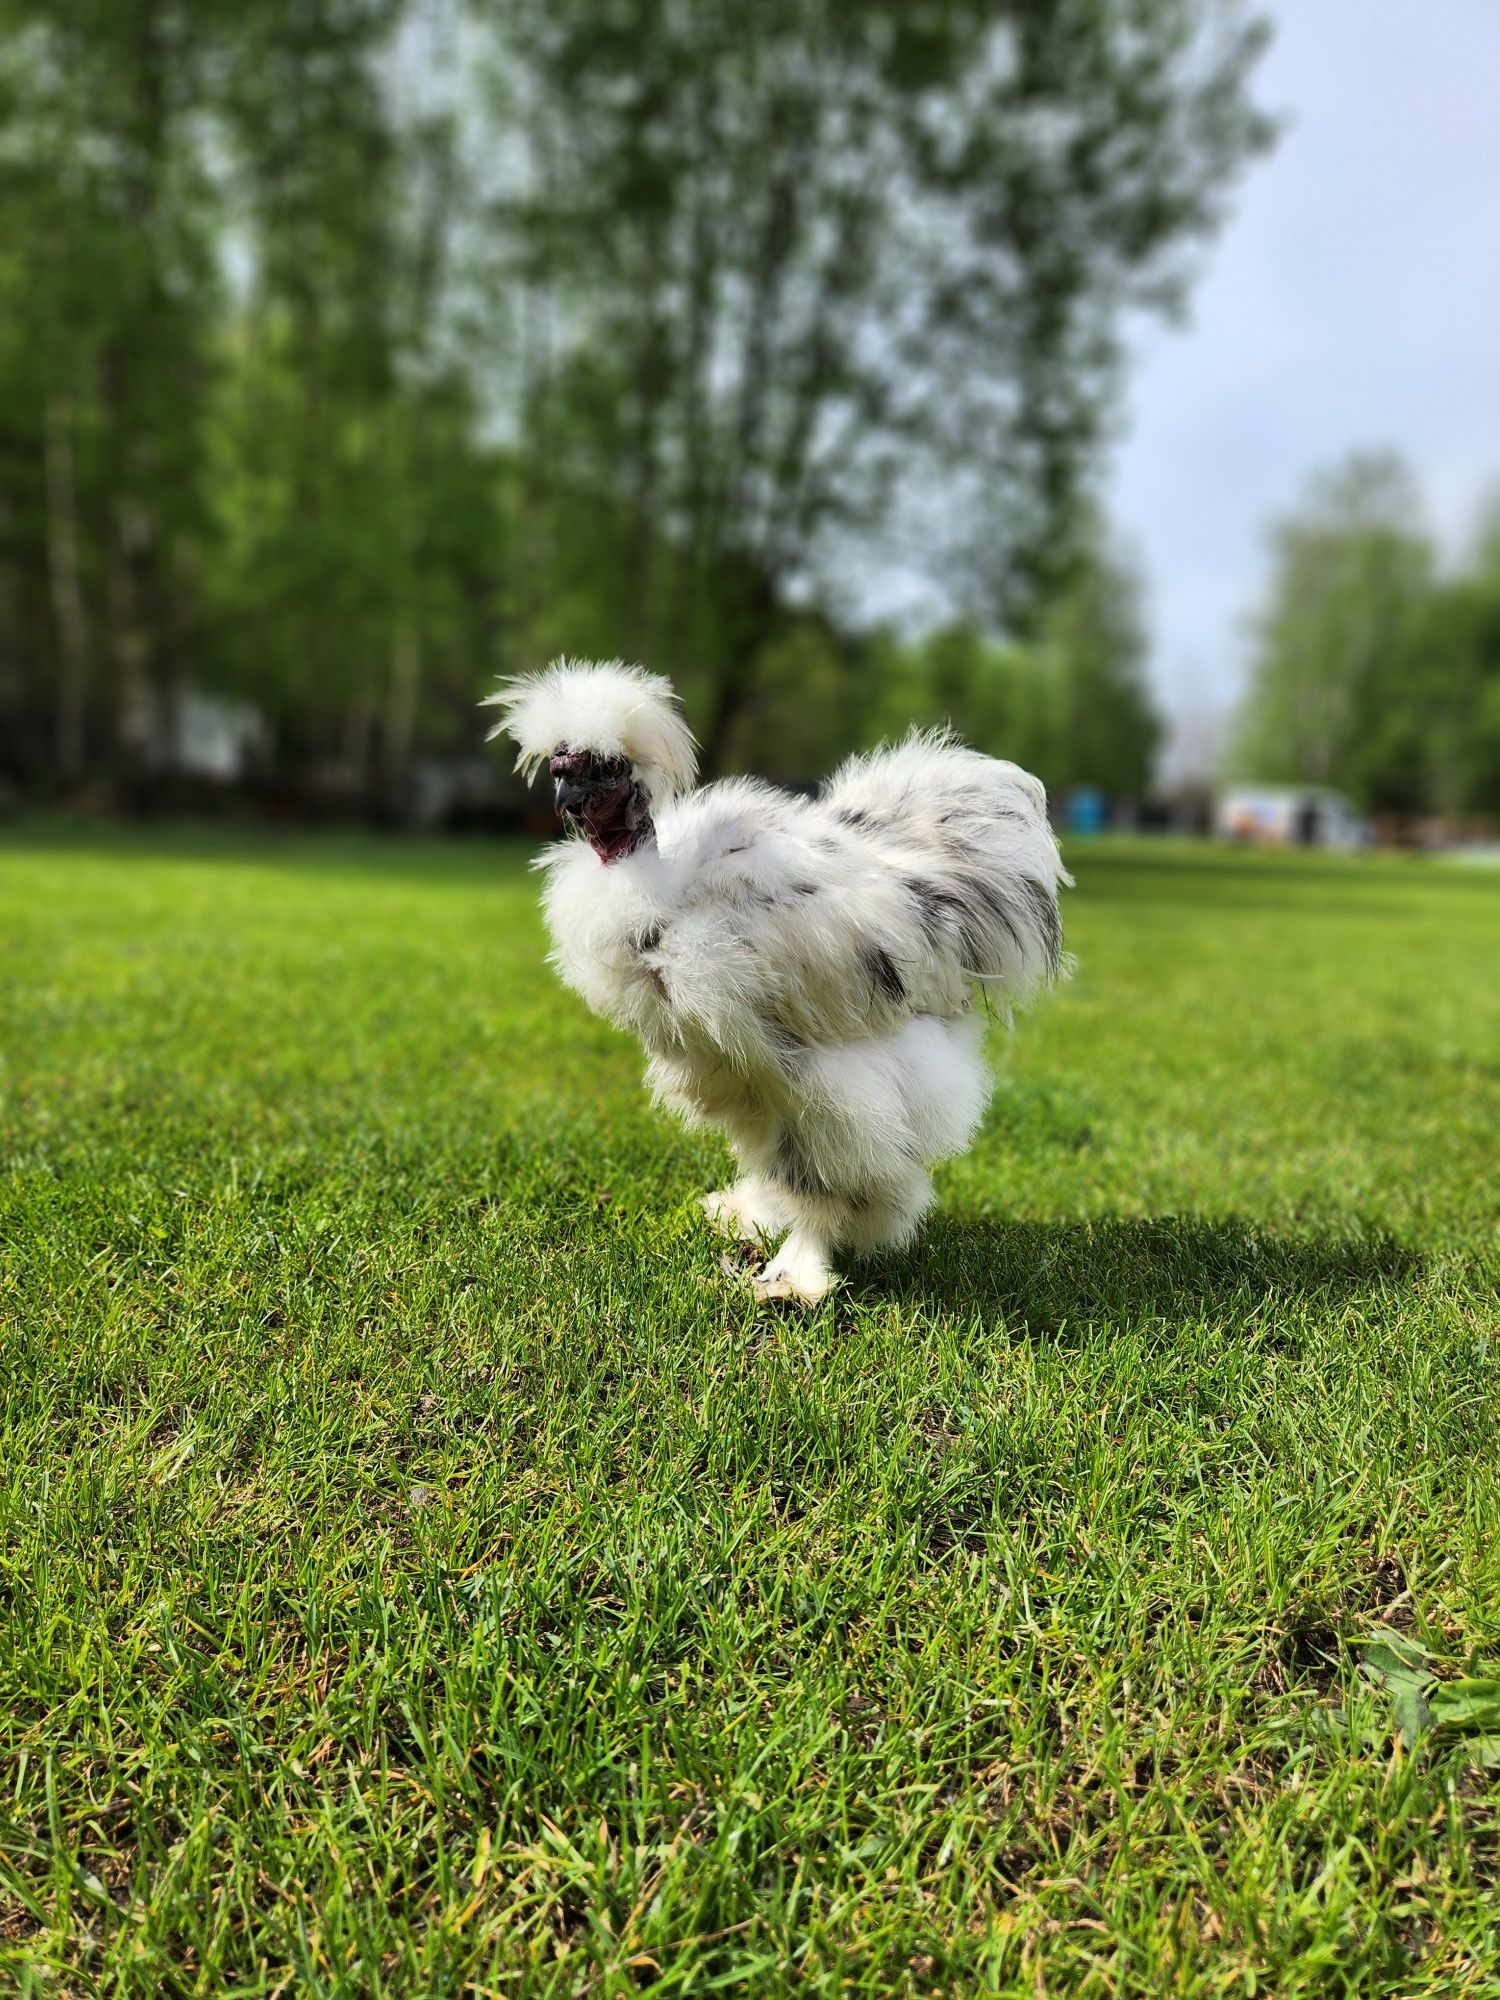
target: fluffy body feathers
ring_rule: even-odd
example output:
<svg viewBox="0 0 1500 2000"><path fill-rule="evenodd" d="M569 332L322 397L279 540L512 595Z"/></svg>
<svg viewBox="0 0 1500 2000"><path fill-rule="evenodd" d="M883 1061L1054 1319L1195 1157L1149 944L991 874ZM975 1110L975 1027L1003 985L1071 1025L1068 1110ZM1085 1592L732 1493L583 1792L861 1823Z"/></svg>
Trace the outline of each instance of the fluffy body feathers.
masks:
<svg viewBox="0 0 1500 2000"><path fill-rule="evenodd" d="M559 842L540 857L554 966L595 1011L639 1036L648 1054L647 1079L657 1098L687 1119L723 1130L741 1165L741 1180L705 1203L721 1226L746 1238L786 1230L787 1240L755 1282L762 1294L817 1298L833 1282L832 1253L840 1246L865 1251L907 1240L933 1198L927 1166L968 1146L992 1090L972 1003L981 989L1006 1009L1056 977L1064 965L1056 891L1067 879L1048 823L1041 783L1017 767L967 749L946 732L914 733L900 744L846 761L817 800L795 797L748 778L691 791L691 742L667 683L631 668L564 665L507 689L499 698L525 767L573 768L579 751L633 762L653 806L639 845L614 860L582 841Z"/></svg>

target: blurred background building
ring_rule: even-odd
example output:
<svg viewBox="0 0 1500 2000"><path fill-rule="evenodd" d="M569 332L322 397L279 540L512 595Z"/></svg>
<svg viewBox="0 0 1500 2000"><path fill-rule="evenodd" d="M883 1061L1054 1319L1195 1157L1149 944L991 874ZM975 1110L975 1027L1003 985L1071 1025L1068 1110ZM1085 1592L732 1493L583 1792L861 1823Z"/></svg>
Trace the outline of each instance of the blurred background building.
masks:
<svg viewBox="0 0 1500 2000"><path fill-rule="evenodd" d="M1352 823L1481 831L1500 809L1500 513L1482 511L1462 547L1429 534L1415 477L1380 438L1336 435L1338 464L1293 493L1240 602L1187 589L1172 554L1214 510L1185 483L1175 536L1148 455L1172 436L1170 368L1193 340L1162 333L1214 266L1209 250L1245 189L1297 187L1300 92L1321 61L1299 26L1287 69L1249 0L758 0L753 9L633 0L0 0L0 779L16 796L108 810L239 797L271 810L472 825L514 816L520 796L483 745L477 699L500 677L564 652L640 658L679 681L713 770L750 767L795 784L908 721L941 721L1038 771L1082 824L1208 824L1215 787L1233 775L1345 797ZM1455 91L1484 94L1471 37L1500 57L1500 27L1455 0L1458 24L1410 20L1405 33L1446 51ZM1132 361L1145 367L1137 446L1119 449ZM1393 157L1428 140L1381 123L1373 104L1366 137ZM1153 641L1144 549L1168 612L1170 655ZM1232 402L1246 375L1231 346L1206 368ZM1261 397L1306 392L1261 359L1249 376ZM1385 33L1387 1L1331 13ZM1355 230L1423 227L1372 209ZM1386 250L1394 299L1405 249L1393 235ZM1367 340L1400 345L1396 316Z"/></svg>

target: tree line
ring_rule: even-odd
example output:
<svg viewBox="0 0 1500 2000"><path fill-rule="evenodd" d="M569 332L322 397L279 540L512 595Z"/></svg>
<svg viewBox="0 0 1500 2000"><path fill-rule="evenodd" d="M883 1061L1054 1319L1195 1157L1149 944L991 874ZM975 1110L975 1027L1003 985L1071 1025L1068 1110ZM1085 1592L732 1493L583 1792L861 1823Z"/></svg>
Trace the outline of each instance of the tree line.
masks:
<svg viewBox="0 0 1500 2000"><path fill-rule="evenodd" d="M420 757L473 749L479 692L559 651L644 658L684 686L712 768L750 761L793 778L905 713L945 715L1052 776L1139 790L1152 754L1138 591L1090 501L1131 313L1175 308L1238 173L1271 136L1249 88L1265 29L1234 0L758 0L755 8L704 8L692 0L0 0L0 772L34 793L139 795L182 703L196 693L251 702L263 720L266 782L400 803ZM892 569L924 578L947 610L941 632L904 643L871 625L871 587Z"/></svg>
<svg viewBox="0 0 1500 2000"><path fill-rule="evenodd" d="M1454 819L1500 816L1500 496L1481 509L1467 546L1456 560L1444 562L1425 521L1417 482L1399 455L1375 452L1356 455L1315 477L1301 505L1272 527L1266 597L1250 622L1252 672L1232 745L1232 768L1248 778L1329 785L1345 791L1368 812L1400 819L1437 814Z"/></svg>

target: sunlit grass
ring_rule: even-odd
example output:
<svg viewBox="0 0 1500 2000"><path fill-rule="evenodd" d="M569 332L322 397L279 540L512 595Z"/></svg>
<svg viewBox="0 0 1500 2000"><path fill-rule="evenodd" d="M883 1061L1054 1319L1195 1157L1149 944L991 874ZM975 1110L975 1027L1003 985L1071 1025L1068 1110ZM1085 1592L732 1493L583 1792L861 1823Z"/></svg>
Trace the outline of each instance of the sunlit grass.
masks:
<svg viewBox="0 0 1500 2000"><path fill-rule="evenodd" d="M1450 1667L1500 1658L1497 1149L1500 1126L1500 881L1419 863L1254 858L1176 846L1082 848L1068 917L1079 977L995 1047L1004 1082L978 1148L942 1174L943 1208L916 1252L865 1269L811 1316L757 1307L725 1280L692 1201L724 1162L647 1108L636 1053L554 985L520 849L38 831L0 844L4 1179L0 1179L0 1988L38 1994L783 1993L1500 1993L1500 1786L1456 1755L1392 1748L1382 1701L1358 1685L1357 1643L1380 1618L1417 1633Z"/></svg>

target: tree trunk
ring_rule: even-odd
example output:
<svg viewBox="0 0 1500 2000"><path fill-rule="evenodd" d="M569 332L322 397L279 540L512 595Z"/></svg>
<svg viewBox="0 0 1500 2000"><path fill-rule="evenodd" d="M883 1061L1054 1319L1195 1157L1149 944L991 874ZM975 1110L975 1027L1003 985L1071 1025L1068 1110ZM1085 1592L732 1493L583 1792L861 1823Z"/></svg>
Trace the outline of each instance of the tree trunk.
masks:
<svg viewBox="0 0 1500 2000"><path fill-rule="evenodd" d="M143 0L134 16L128 63L121 79L128 91L119 130L121 157L117 171L123 208L129 220L140 262L124 274L118 324L102 358L101 381L109 444L108 523L106 530L105 595L113 685L110 703L114 775L127 801L138 803L151 756L152 704L160 658L161 595L153 574L163 554L151 501L159 464L155 431L160 414L148 387L156 352L153 342L163 291L162 275L155 261L155 225L165 190L170 139L167 76L171 59L163 0Z"/></svg>
<svg viewBox="0 0 1500 2000"><path fill-rule="evenodd" d="M81 576L71 405L64 399L52 399L46 411L46 470L49 579L57 637L57 668L54 713L54 755L57 777L64 786L77 786L84 774L85 748L84 732L88 649L88 623Z"/></svg>
<svg viewBox="0 0 1500 2000"><path fill-rule="evenodd" d="M344 711L341 735L341 758L351 775L351 789L362 800L368 800L372 792L372 770L371 745L374 727L374 705L371 689L363 683Z"/></svg>
<svg viewBox="0 0 1500 2000"><path fill-rule="evenodd" d="M407 611L398 615L392 637L391 672L388 686L382 738L384 781L389 805L399 811L409 774L423 667L421 642L416 622Z"/></svg>
<svg viewBox="0 0 1500 2000"><path fill-rule="evenodd" d="M652 250L644 261L637 304L641 327L636 344L635 409L629 446L634 462L631 478L630 597L628 613L632 656L644 660L649 652L652 635L656 556L661 533L658 515L658 469L661 419L668 399L672 369L661 297L667 260L659 229L652 231Z"/></svg>
<svg viewBox="0 0 1500 2000"><path fill-rule="evenodd" d="M691 657L696 647L710 509L710 467L713 454L710 375L719 326L722 248L710 194L700 178L693 184L688 263L687 341L681 368L681 398L683 410L683 464L681 498L686 526L676 558L676 586L665 635L675 657ZM711 67L706 66L695 81L694 142L698 159L711 158L718 141L718 96Z"/></svg>
<svg viewBox="0 0 1500 2000"><path fill-rule="evenodd" d="M552 468L555 455L554 366L556 303L554 292L554 240L544 232L529 250L523 274L519 312L519 378L522 425L520 436L515 559L513 564L515 648L506 665L512 669L534 664L539 628L546 629L537 581L552 574L553 487ZM546 118L534 116L527 133L538 182L537 201L549 213L555 172Z"/></svg>
<svg viewBox="0 0 1500 2000"><path fill-rule="evenodd" d="M759 579L747 589L736 624L736 632L713 692L708 724L701 736L705 777L723 775L737 722L754 702L757 659L773 632L777 609L776 595L768 583Z"/></svg>
<svg viewBox="0 0 1500 2000"><path fill-rule="evenodd" d="M22 654L22 569L14 550L14 508L5 493L0 489L0 742L6 743L14 769L32 761L33 744L29 739L25 678ZM0 770L6 760L0 756Z"/></svg>
<svg viewBox="0 0 1500 2000"><path fill-rule="evenodd" d="M133 794L147 773L151 749L151 639L144 600L144 572L149 561L152 536L150 518L143 506L126 494L115 501L108 540L107 592L114 685L112 728L115 773L128 794Z"/></svg>

